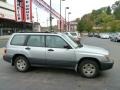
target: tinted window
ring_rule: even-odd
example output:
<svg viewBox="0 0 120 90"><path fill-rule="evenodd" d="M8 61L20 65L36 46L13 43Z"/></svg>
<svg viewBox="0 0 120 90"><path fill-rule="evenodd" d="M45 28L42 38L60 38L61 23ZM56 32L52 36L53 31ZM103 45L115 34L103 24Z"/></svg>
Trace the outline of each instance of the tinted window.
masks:
<svg viewBox="0 0 120 90"><path fill-rule="evenodd" d="M44 47L45 45L44 36L30 36L27 43L27 46L40 47Z"/></svg>
<svg viewBox="0 0 120 90"><path fill-rule="evenodd" d="M25 41L26 37L25 35L15 35L12 40L11 43L11 45L16 45L23 46Z"/></svg>
<svg viewBox="0 0 120 90"><path fill-rule="evenodd" d="M68 45L63 39L57 36L47 36L46 39L46 46L52 48L64 48L65 45Z"/></svg>

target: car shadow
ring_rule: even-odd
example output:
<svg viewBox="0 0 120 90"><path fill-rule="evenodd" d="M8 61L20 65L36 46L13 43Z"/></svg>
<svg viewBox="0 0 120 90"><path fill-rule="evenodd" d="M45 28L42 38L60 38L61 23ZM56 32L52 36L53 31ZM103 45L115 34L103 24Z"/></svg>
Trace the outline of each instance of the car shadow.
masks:
<svg viewBox="0 0 120 90"><path fill-rule="evenodd" d="M38 73L48 73L57 74L55 73L60 74L68 74L66 75L70 74L68 75L80 76L79 73L78 73L75 71L71 69L65 69L61 68L47 67L31 67L29 71L31 72Z"/></svg>
<svg viewBox="0 0 120 90"><path fill-rule="evenodd" d="M31 67L31 70L30 68L29 72L41 74L39 73L47 73L55 75L57 74L58 76L58 74L62 75L66 75L76 77L85 79L89 79L90 78L85 78L80 76L80 73L77 72L71 69L55 68L51 67ZM103 79L109 77L110 73L105 71L101 71L103 72L100 72L98 76L94 78L97 79Z"/></svg>

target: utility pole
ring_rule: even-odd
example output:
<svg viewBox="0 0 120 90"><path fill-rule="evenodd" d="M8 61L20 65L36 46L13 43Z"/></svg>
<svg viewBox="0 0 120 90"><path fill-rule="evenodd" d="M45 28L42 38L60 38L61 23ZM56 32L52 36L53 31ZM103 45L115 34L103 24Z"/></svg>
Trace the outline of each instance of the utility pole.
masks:
<svg viewBox="0 0 120 90"><path fill-rule="evenodd" d="M69 7L65 7L65 33L67 30L66 26L67 28L67 24L66 21L67 23L66 17L67 9L69 9Z"/></svg>
<svg viewBox="0 0 120 90"><path fill-rule="evenodd" d="M60 33L61 31L61 0L60 1Z"/></svg>
<svg viewBox="0 0 120 90"><path fill-rule="evenodd" d="M38 21L38 15L37 6L36 8L36 13L37 23Z"/></svg>
<svg viewBox="0 0 120 90"><path fill-rule="evenodd" d="M66 1L64 0L60 0L60 33L62 31L61 28L61 15L62 17L61 12L61 7L62 1Z"/></svg>
<svg viewBox="0 0 120 90"><path fill-rule="evenodd" d="M52 7L51 4L51 0L50 1L50 32L52 32L52 15L51 11Z"/></svg>
<svg viewBox="0 0 120 90"><path fill-rule="evenodd" d="M47 31L49 31L48 25L49 21L49 19L46 20L47 24Z"/></svg>
<svg viewBox="0 0 120 90"><path fill-rule="evenodd" d="M70 31L70 25L69 16L71 13L72 12L68 12L68 31Z"/></svg>

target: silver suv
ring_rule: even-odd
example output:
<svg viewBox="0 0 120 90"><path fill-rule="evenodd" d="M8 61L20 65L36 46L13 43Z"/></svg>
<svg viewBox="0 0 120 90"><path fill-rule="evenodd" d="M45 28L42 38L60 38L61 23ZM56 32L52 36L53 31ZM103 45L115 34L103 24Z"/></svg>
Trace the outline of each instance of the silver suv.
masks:
<svg viewBox="0 0 120 90"><path fill-rule="evenodd" d="M99 73L99 71L104 70L111 69L113 66L113 60L112 62L109 58L109 53L107 50L97 47L89 46L85 45L81 45L76 43L66 35L61 33L16 33L12 35L7 44L4 52L3 59L6 61L11 63L11 65L15 66L15 67L18 71L23 72L27 71L30 67L31 66L36 66L59 67L73 69L78 72L79 72L81 76L85 77L90 78L96 77Z"/></svg>

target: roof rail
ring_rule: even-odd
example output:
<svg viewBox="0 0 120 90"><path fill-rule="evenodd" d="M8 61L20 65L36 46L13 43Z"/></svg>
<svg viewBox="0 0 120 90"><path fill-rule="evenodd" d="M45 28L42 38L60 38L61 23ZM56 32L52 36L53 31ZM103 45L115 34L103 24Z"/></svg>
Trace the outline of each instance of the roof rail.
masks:
<svg viewBox="0 0 120 90"><path fill-rule="evenodd" d="M21 33L53 33L51 32L45 31L47 32L18 32Z"/></svg>

